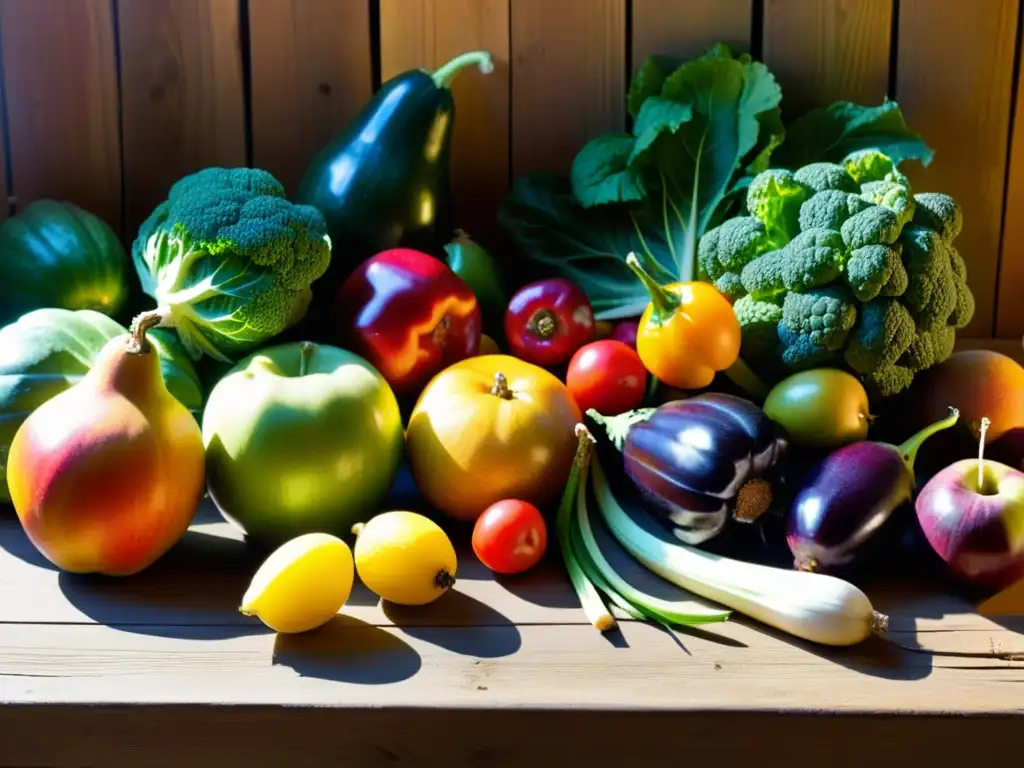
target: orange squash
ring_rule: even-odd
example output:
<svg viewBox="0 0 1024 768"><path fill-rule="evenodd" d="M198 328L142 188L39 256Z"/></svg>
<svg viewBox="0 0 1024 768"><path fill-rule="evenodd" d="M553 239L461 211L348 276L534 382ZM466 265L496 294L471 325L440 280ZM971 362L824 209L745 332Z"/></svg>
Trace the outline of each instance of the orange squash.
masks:
<svg viewBox="0 0 1024 768"><path fill-rule="evenodd" d="M466 359L447 368L434 377L421 394L411 414L407 430L407 448L410 467L418 488L431 505L455 519L472 523L490 504L513 497L543 507L561 494L575 455L577 440L573 430L583 417L567 388L557 377L540 367L507 355L486 355Z"/></svg>

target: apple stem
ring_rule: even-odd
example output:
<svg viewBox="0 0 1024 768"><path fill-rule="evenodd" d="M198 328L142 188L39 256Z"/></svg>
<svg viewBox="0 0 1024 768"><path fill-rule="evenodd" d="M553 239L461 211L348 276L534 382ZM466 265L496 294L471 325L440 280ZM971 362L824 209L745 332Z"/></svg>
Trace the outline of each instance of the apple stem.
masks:
<svg viewBox="0 0 1024 768"><path fill-rule="evenodd" d="M986 417L982 417L981 421L980 430L978 462L978 493L982 492L984 481L984 449L987 430L990 425L990 420Z"/></svg>
<svg viewBox="0 0 1024 768"><path fill-rule="evenodd" d="M508 385L506 377L501 372L495 373L494 384L489 392L503 399L510 400L513 398L513 394Z"/></svg>
<svg viewBox="0 0 1024 768"><path fill-rule="evenodd" d="M299 371L298 376L302 377L306 375L308 368L308 364L314 352L315 346L312 342L306 341L300 342L300 350Z"/></svg>

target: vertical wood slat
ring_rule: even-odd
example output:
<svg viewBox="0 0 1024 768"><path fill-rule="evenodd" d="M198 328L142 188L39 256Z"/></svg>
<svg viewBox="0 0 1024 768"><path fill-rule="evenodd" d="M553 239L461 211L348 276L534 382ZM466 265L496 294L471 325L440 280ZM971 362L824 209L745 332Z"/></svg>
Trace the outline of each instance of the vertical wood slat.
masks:
<svg viewBox="0 0 1024 768"><path fill-rule="evenodd" d="M514 177L536 170L567 172L575 155L587 140L602 132L623 129L625 124L626 82L625 42L626 3L621 0L514 0L511 5L512 85L512 165Z"/></svg>
<svg viewBox="0 0 1024 768"><path fill-rule="evenodd" d="M316 154L364 105L373 93L369 9L369 0L249 0L251 96L253 164L274 174L285 186L289 194L294 194L306 167Z"/></svg>
<svg viewBox="0 0 1024 768"><path fill-rule="evenodd" d="M452 161L453 194L457 226L483 239L494 232L496 211L507 190L509 177L509 0L380 0L380 25L381 77L386 80L402 72L419 67L435 68L464 52L483 49L493 54L494 70L484 76L474 68L459 72L451 86L455 107Z"/></svg>
<svg viewBox="0 0 1024 768"><path fill-rule="evenodd" d="M783 111L789 120L814 107L825 106L837 99L875 106L883 101L888 89L893 0L765 0L763 24L763 60L776 76L784 92Z"/></svg>
<svg viewBox="0 0 1024 768"><path fill-rule="evenodd" d="M6 149L6 134L7 128L5 120L0 120L0 224L10 216L10 190L8 189L7 170L8 167ZM4 83L0 81L0 104L6 99L6 89Z"/></svg>
<svg viewBox="0 0 1024 768"><path fill-rule="evenodd" d="M246 164L245 111L237 0L119 0L118 12L121 53L121 89L125 199L125 238L131 242L141 222L166 196L170 186L182 176L209 166L235 167Z"/></svg>
<svg viewBox="0 0 1024 768"><path fill-rule="evenodd" d="M1024 207L1024 80L1021 76L1024 63L1024 57L1018 62L1018 76L1010 151L1008 175L1002 223L1003 228L996 291L996 317L995 336L1001 338L1014 338L1021 339L1024 335L1024 302L1020 297L1024 283L1024 216L1020 215Z"/></svg>
<svg viewBox="0 0 1024 768"><path fill-rule="evenodd" d="M1 0L0 5L3 50L13 194L20 209L36 198L54 198L74 202L96 214L118 231L121 223L121 161L118 122L118 90L111 0Z"/></svg>
<svg viewBox="0 0 1024 768"><path fill-rule="evenodd" d="M741 51L749 51L751 46L752 0L632 0L632 58L630 71L635 72L647 57L657 54L669 55L683 58L692 58L700 55L714 44L725 43Z"/></svg>
<svg viewBox="0 0 1024 768"><path fill-rule="evenodd" d="M937 152L928 168L911 163L906 166L915 191L941 191L954 196L963 208L964 224L956 245L967 262L968 279L977 303L974 320L960 335L964 337L991 336L994 330L995 292L1009 126L1018 6L1018 0L991 0L969 3L958 0L902 0L900 4L896 97L907 120Z"/></svg>

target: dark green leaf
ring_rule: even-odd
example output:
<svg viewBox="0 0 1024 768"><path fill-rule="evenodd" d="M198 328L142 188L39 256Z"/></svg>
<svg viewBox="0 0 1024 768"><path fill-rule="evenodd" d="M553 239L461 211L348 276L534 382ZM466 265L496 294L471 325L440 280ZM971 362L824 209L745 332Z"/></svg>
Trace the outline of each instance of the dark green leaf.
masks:
<svg viewBox="0 0 1024 768"><path fill-rule="evenodd" d="M634 164L663 132L674 134L686 122L692 118L693 109L691 104L671 100L655 95L645 101L635 122L633 131L636 138L629 161L630 165Z"/></svg>
<svg viewBox="0 0 1024 768"><path fill-rule="evenodd" d="M634 202L642 200L646 193L639 171L626 164L633 150L634 140L631 135L624 133L610 133L599 136L587 143L574 159L571 174L573 192L579 203L586 207L622 202Z"/></svg>

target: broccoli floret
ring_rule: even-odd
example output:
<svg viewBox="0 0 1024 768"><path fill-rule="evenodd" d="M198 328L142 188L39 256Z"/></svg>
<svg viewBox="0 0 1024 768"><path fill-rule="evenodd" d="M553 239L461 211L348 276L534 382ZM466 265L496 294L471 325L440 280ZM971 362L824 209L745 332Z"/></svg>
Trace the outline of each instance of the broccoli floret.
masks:
<svg viewBox="0 0 1024 768"><path fill-rule="evenodd" d="M746 203L749 213L761 221L766 228L771 247L781 247L790 241L799 231L799 215L801 205L812 195L812 190L797 181L793 173L783 169L770 169L756 175L751 181L747 191Z"/></svg>
<svg viewBox="0 0 1024 768"><path fill-rule="evenodd" d="M892 363L884 363L870 373L860 376L870 398L881 397L889 397L905 390L911 386L915 373L914 371L904 366Z"/></svg>
<svg viewBox="0 0 1024 768"><path fill-rule="evenodd" d="M965 261L955 246L949 245L946 247L950 257L951 266L955 277L961 281L966 282L967 278L967 269Z"/></svg>
<svg viewBox="0 0 1024 768"><path fill-rule="evenodd" d="M901 232L901 225L899 219L894 212L882 206L874 205L847 219L840 229L843 240L850 249L854 249L871 244L892 244L897 240Z"/></svg>
<svg viewBox="0 0 1024 768"><path fill-rule="evenodd" d="M873 373L880 365L895 363L909 348L917 336L917 330L914 321L909 312L899 301L888 299L879 299L862 304L856 328L850 335L844 353L845 359L852 369L863 374Z"/></svg>
<svg viewBox="0 0 1024 768"><path fill-rule="evenodd" d="M843 166L856 183L861 185L871 182L884 180L888 174L893 172L895 168L892 159L875 149L867 149L853 152L843 160Z"/></svg>
<svg viewBox="0 0 1024 768"><path fill-rule="evenodd" d="M795 181L817 192L828 190L838 190L852 193L857 191L857 185L852 176L841 166L837 164L824 162L819 162L802 166L792 175Z"/></svg>
<svg viewBox="0 0 1024 768"><path fill-rule="evenodd" d="M956 302L954 310L948 320L948 324L958 331L967 326L973 318L976 308L976 303L972 292L966 282L955 278L954 282L956 287Z"/></svg>
<svg viewBox="0 0 1024 768"><path fill-rule="evenodd" d="M902 299L913 316L919 328L926 331L945 325L956 308L958 288L948 250L945 243L935 231L914 224L905 229L901 237L903 248L903 259L909 278L909 285Z"/></svg>
<svg viewBox="0 0 1024 768"><path fill-rule="evenodd" d="M887 179L865 183L861 189L861 196L867 201L887 208L896 214L901 229L912 220L916 205L909 186L909 181L900 174L891 174Z"/></svg>
<svg viewBox="0 0 1024 768"><path fill-rule="evenodd" d="M731 301L736 301L746 293L741 281L740 275L734 272L727 272L714 281L714 283L717 289L727 298Z"/></svg>
<svg viewBox="0 0 1024 768"><path fill-rule="evenodd" d="M963 223L962 210L957 202L951 196L941 193L920 193L914 196L915 204L913 223L934 230L946 243L952 243L960 233Z"/></svg>
<svg viewBox="0 0 1024 768"><path fill-rule="evenodd" d="M717 280L726 272L738 272L759 254L768 248L765 226L757 219L749 216L730 218L719 226L705 233L700 241L698 249L698 258L701 269L713 280Z"/></svg>
<svg viewBox="0 0 1024 768"><path fill-rule="evenodd" d="M857 299L863 302L870 301L883 293L888 296L900 296L907 288L907 276L899 251L890 246L880 245L867 245L851 252L845 266L845 277Z"/></svg>
<svg viewBox="0 0 1024 768"><path fill-rule="evenodd" d="M258 168L206 168L180 179L170 188L167 199L159 204L141 226L132 248L133 260L145 292L156 301L164 324L173 326L190 355L197 360L204 353L226 363L296 323L308 310L312 283L326 272L330 259L331 245L323 215L316 208L290 203L283 187L271 174Z"/></svg>
<svg viewBox="0 0 1024 768"><path fill-rule="evenodd" d="M856 301L847 288L837 285L811 289L805 293L787 293L783 302L783 317L779 327L780 338L786 346L782 356L784 362L791 367L797 367L810 358L816 363L829 353L842 349L857 318Z"/></svg>
<svg viewBox="0 0 1024 768"><path fill-rule="evenodd" d="M733 307L741 328L742 336L741 345L744 354L756 360L770 358L775 355L778 344L777 327L783 316L782 306L775 302L758 300L747 294L736 301Z"/></svg>
<svg viewBox="0 0 1024 768"><path fill-rule="evenodd" d="M955 344L955 329L951 326L941 326L929 331L919 331L912 343L897 364L905 367L916 373L924 370L944 361L952 355Z"/></svg>
<svg viewBox="0 0 1024 768"><path fill-rule="evenodd" d="M844 222L852 215L867 207L866 201L857 196L837 190L826 190L815 194L802 205L800 210L799 223L801 231L812 229L829 229L838 231Z"/></svg>
<svg viewBox="0 0 1024 768"><path fill-rule="evenodd" d="M819 229L802 232L784 248L763 255L746 266L740 275L744 289L756 298L767 298L788 291L801 291L829 283L839 277L845 257L844 245L838 231Z"/></svg>

